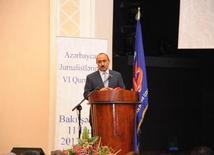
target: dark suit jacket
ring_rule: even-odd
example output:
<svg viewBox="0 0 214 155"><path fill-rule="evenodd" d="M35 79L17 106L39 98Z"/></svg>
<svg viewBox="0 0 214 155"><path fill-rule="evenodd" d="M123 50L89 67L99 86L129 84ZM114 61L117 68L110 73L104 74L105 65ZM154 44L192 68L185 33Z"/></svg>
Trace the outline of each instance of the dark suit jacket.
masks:
<svg viewBox="0 0 214 155"><path fill-rule="evenodd" d="M85 85L84 90L84 94L83 94L86 99L88 98L88 94L99 86L99 88L105 87L104 86L104 85L101 77L99 71L96 71L92 73L87 76ZM118 72L113 70L109 70L109 74L113 76L109 79L108 87L109 86L111 88L122 87L120 88L125 88L125 87L121 74Z"/></svg>

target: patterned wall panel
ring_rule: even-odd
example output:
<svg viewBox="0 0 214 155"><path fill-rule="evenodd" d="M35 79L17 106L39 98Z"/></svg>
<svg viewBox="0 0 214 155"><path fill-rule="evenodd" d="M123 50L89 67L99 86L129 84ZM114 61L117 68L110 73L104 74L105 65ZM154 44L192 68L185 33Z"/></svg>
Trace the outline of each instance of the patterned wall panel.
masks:
<svg viewBox="0 0 214 155"><path fill-rule="evenodd" d="M59 36L66 36L79 37L80 31L80 0L60 0L58 1L59 6L57 7L59 8L58 15L58 32L57 30Z"/></svg>

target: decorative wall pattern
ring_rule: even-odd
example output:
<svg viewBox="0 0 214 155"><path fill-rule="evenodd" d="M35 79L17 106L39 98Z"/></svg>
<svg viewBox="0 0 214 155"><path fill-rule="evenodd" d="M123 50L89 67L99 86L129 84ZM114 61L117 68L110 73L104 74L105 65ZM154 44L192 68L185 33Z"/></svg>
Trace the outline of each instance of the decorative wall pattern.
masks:
<svg viewBox="0 0 214 155"><path fill-rule="evenodd" d="M79 37L80 31L80 0L59 0L58 3L58 15L57 13L58 18L58 22L57 35L62 36L66 36Z"/></svg>

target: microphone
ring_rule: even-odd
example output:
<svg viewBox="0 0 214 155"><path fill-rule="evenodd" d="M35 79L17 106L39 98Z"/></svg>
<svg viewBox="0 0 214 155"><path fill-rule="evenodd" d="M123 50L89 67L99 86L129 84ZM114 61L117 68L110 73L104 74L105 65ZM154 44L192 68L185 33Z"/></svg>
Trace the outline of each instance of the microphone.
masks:
<svg viewBox="0 0 214 155"><path fill-rule="evenodd" d="M109 79L113 77L110 73L108 76L103 82L104 87L107 87L108 85L108 83Z"/></svg>
<svg viewBox="0 0 214 155"><path fill-rule="evenodd" d="M103 82L103 84L98 85L93 91L99 90L99 89L103 88L103 86L107 83L105 82L109 82L107 81L113 77L110 73L108 77L109 78L106 78ZM89 97L88 95L87 97Z"/></svg>
<svg viewBox="0 0 214 155"><path fill-rule="evenodd" d="M102 86L105 85L106 82L114 76L110 74L109 74L108 78L103 81L103 84L98 85L98 86L93 89L87 96L87 98L91 96L89 95L92 95L95 91L100 89L104 87Z"/></svg>
<svg viewBox="0 0 214 155"><path fill-rule="evenodd" d="M87 97L82 99L79 104L78 104L71 110L73 111L79 106L80 106L82 102L89 98L95 91L100 89L104 87L103 86L107 81L113 77L113 75L109 74L108 78L102 82L104 83L100 85L99 85L92 90L87 96Z"/></svg>
<svg viewBox="0 0 214 155"><path fill-rule="evenodd" d="M108 80L114 76L110 74L109 75L108 79L107 77Z"/></svg>

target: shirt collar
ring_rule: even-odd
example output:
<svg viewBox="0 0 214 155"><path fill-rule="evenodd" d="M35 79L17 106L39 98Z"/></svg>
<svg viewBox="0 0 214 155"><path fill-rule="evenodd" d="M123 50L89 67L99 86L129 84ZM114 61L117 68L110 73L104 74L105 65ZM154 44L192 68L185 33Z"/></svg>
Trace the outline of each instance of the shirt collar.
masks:
<svg viewBox="0 0 214 155"><path fill-rule="evenodd" d="M107 71L102 71L99 70L100 75L101 75L105 72L108 74L109 74L109 69L105 70Z"/></svg>

